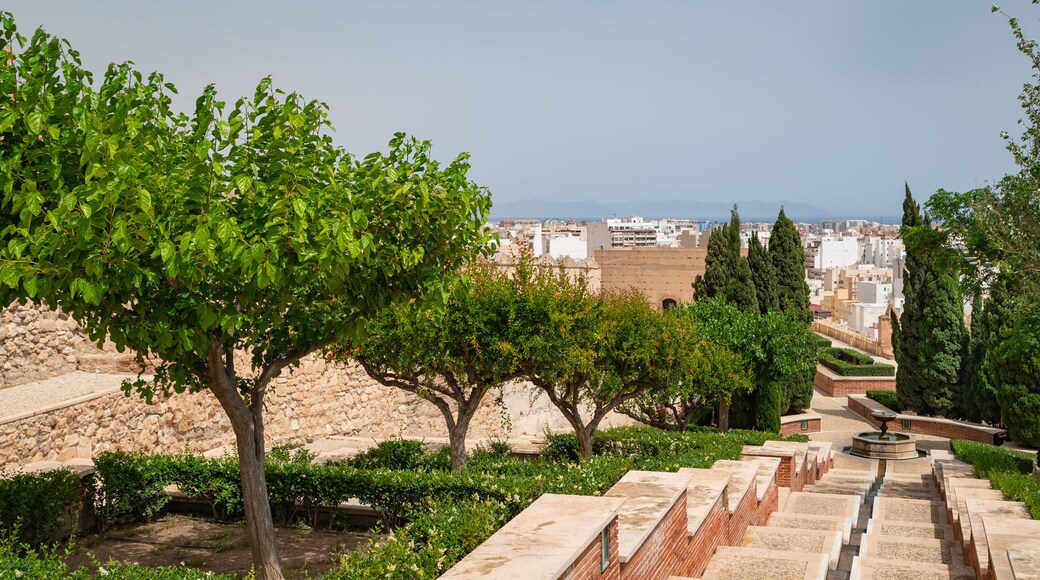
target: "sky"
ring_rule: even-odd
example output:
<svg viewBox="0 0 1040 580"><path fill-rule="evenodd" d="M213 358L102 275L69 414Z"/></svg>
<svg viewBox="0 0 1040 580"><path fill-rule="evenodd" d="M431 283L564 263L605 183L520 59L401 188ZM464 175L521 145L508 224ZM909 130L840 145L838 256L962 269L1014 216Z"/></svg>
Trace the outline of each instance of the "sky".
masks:
<svg viewBox="0 0 1040 580"><path fill-rule="evenodd" d="M811 204L835 216L899 216L905 181L921 200L938 189L967 190L1015 170L999 132L1018 133L1018 95L1031 73L1028 61L1017 52L1005 17L990 12L990 3L963 0L763 1L421 1L275 1L5 0L0 8L11 11L24 35L39 26L70 41L89 68L99 73L111 62L133 60L142 71L161 71L181 91L176 106L189 110L204 85L214 82L225 101L250 94L261 77L272 75L276 86L327 102L339 145L359 155L384 148L394 132L403 131L433 142L435 156L447 161L463 150L472 154L471 178L490 189L496 202L535 200L615 202L637 200L749 201ZM1040 32L1040 10L1024 0L1009 0L1000 6L1021 19L1027 32Z"/></svg>

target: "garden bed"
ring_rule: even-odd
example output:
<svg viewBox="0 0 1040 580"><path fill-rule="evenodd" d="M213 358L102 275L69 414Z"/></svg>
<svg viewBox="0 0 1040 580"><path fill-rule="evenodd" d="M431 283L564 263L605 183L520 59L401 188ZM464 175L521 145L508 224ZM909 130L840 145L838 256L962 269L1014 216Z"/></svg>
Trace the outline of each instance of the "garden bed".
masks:
<svg viewBox="0 0 1040 580"><path fill-rule="evenodd" d="M820 351L820 363L841 376L850 377L854 376L863 377L895 377L895 366L876 362L873 357L848 348L830 348Z"/></svg>

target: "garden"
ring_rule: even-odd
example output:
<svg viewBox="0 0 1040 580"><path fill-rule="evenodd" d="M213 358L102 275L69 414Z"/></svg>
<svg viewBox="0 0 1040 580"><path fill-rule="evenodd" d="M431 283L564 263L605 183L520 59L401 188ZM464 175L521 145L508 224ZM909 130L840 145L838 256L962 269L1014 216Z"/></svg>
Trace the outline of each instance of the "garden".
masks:
<svg viewBox="0 0 1040 580"><path fill-rule="evenodd" d="M895 366L876 362L874 358L868 355L849 348L833 348L821 349L820 358L820 363L841 376L873 376L888 377L895 376Z"/></svg>
<svg viewBox="0 0 1040 580"><path fill-rule="evenodd" d="M453 471L449 447L430 451L421 441L390 439L351 459L320 464L303 448L287 447L272 449L265 462L271 509L278 527L279 543L289 555L284 572L291 577L364 578L436 578L544 492L597 496L607 490L630 469L673 471L683 467L708 467L718 459L738 459L743 445L759 445L769 439L806 440L802 437L733 429L724 435L708 428L693 427L682 433L643 427L623 427L597 432L591 458L581 462L579 442L574 434L549 435L543 454L532 459L515 456L505 442L489 441L471 453L462 472ZM37 577L196 578L219 572L234 577L246 574L252 564L245 548L243 500L238 463L234 457L208 458L192 455L134 454L115 452L95 457L96 472L81 484L78 476L62 471L0 479L0 575ZM373 508L379 520L373 527L352 522L350 516L334 514L338 505L354 499ZM189 498L204 501L207 517L176 515L171 509L170 485ZM97 526L88 535L65 542L59 541L86 509L93 513ZM106 561L96 555L117 556L120 544L131 558ZM287 547L305 548L313 553L302 559ZM157 549L142 551L141 544L160 543ZM174 529L194 531L190 536L170 532ZM160 542L172 535L173 545Z"/></svg>

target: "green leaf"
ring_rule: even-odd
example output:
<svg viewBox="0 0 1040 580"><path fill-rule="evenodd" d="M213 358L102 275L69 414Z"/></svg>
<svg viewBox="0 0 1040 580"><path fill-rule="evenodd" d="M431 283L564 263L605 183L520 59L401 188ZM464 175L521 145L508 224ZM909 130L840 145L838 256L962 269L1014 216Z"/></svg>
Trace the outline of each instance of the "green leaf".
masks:
<svg viewBox="0 0 1040 580"><path fill-rule="evenodd" d="M43 121L43 112L36 110L34 110L27 115L26 120L27 127L32 135L37 135L41 132Z"/></svg>

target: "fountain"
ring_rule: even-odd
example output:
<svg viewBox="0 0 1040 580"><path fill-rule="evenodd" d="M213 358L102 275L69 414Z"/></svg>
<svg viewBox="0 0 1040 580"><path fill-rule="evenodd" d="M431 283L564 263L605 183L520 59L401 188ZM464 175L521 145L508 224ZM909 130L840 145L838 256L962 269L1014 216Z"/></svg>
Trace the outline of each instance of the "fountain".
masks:
<svg viewBox="0 0 1040 580"><path fill-rule="evenodd" d="M892 459L896 460L918 458L914 436L901 433L889 433L887 423L896 419L896 414L888 411L875 411L870 415L881 423L880 432L866 432L853 436L851 454L863 457L881 459Z"/></svg>

